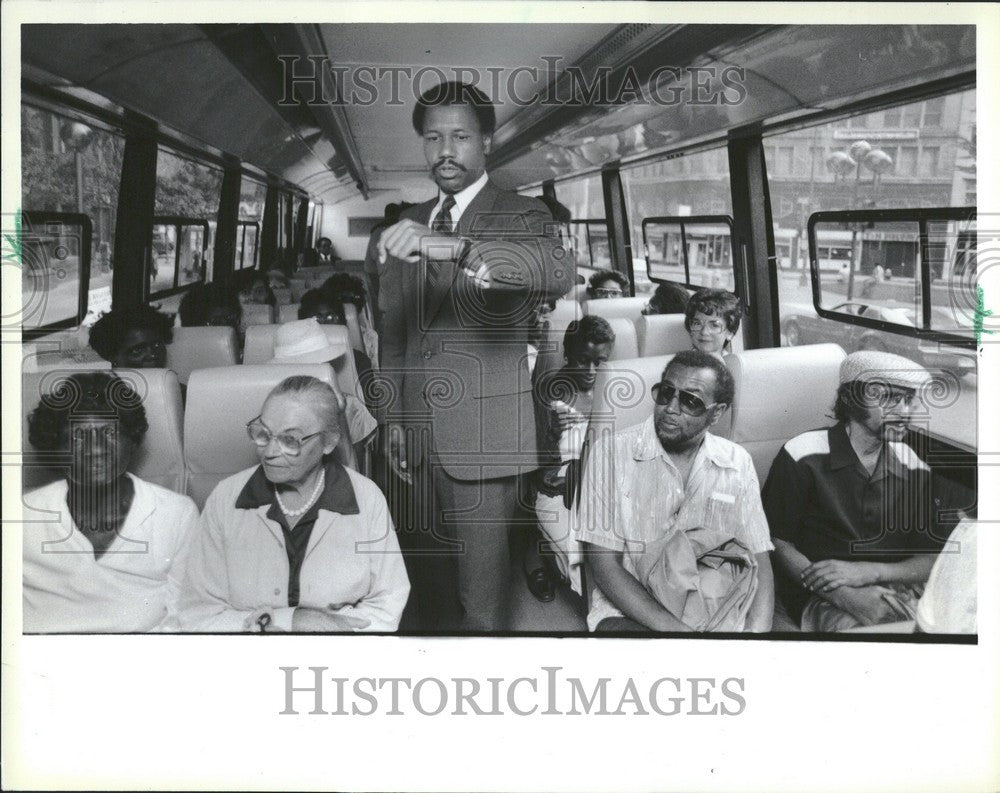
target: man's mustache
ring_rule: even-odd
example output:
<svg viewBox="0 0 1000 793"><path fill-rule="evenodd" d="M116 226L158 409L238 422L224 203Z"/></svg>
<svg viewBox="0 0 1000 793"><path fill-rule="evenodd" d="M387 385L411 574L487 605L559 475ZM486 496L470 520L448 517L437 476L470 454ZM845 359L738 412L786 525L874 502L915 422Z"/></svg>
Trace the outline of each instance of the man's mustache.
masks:
<svg viewBox="0 0 1000 793"><path fill-rule="evenodd" d="M463 171L467 170L464 166L452 160L445 159L435 162L434 169L436 170L444 166L449 166L456 169Z"/></svg>

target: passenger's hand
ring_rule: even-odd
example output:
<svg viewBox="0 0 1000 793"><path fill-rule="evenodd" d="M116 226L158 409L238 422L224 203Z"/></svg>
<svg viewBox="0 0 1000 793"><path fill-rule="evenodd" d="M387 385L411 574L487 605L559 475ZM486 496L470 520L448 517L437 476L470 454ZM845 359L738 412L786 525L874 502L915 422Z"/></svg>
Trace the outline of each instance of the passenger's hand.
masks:
<svg viewBox="0 0 1000 793"><path fill-rule="evenodd" d="M292 625L294 632L352 632L362 630L371 624L369 620L349 614L326 610L307 607L299 607L294 610Z"/></svg>
<svg viewBox="0 0 1000 793"><path fill-rule="evenodd" d="M867 587L844 587L836 590L827 597L834 605L852 615L864 625L876 625L897 620L897 614L890 603L882 595L884 590L880 587L874 586Z"/></svg>
<svg viewBox="0 0 1000 793"><path fill-rule="evenodd" d="M246 619L244 623L244 631L251 632L284 632L274 625L271 613L274 610L270 608L258 608L251 613Z"/></svg>
<svg viewBox="0 0 1000 793"><path fill-rule="evenodd" d="M407 457L404 427L398 424L390 423L386 425L384 437L384 449L391 471L399 478L409 485L413 483L412 473L409 468Z"/></svg>
<svg viewBox="0 0 1000 793"><path fill-rule="evenodd" d="M858 587L868 586L878 582L878 566L870 562L854 562L830 559L813 563L802 572L801 577L802 584L806 589L818 593L829 592L841 586Z"/></svg>

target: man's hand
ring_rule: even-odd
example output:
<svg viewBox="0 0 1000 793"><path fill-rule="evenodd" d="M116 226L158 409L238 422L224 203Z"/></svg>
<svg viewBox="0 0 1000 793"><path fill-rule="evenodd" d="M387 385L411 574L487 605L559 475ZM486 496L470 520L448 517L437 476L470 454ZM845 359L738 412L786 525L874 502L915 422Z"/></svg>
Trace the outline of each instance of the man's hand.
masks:
<svg viewBox="0 0 1000 793"><path fill-rule="evenodd" d="M306 607L299 607L294 610L292 625L294 632L352 632L362 630L371 624L369 620L347 614L343 614L332 611Z"/></svg>
<svg viewBox="0 0 1000 793"><path fill-rule="evenodd" d="M876 625L893 621L900 618L889 602L881 596L883 591L881 587L845 587L838 589L824 597L842 610L852 615L864 625Z"/></svg>
<svg viewBox="0 0 1000 793"><path fill-rule="evenodd" d="M413 484L413 478L408 466L404 428L400 425L395 423L388 423L385 428L384 439L384 451L391 470L395 475L409 485Z"/></svg>
<svg viewBox="0 0 1000 793"><path fill-rule="evenodd" d="M877 564L870 562L853 562L830 559L816 562L808 566L801 574L801 582L806 589L819 594L830 592L842 586L855 587L863 587L878 583L879 579L879 568Z"/></svg>
<svg viewBox="0 0 1000 793"><path fill-rule="evenodd" d="M385 264L388 255L412 263L419 263L423 253L428 259L446 261L455 259L463 244L460 238L452 236L435 236L428 227L409 219L404 219L384 230L378 240L379 262Z"/></svg>

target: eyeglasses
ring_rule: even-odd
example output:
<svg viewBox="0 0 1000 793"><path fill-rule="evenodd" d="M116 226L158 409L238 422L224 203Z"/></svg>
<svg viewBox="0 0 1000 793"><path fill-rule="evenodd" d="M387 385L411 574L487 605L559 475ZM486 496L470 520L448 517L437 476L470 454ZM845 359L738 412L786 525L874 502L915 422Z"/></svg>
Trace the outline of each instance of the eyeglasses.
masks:
<svg viewBox="0 0 1000 793"><path fill-rule="evenodd" d="M326 313L317 313L312 316L321 324L343 324L345 321L343 315L336 312L330 312Z"/></svg>
<svg viewBox="0 0 1000 793"><path fill-rule="evenodd" d="M693 331L700 331L706 327L711 333L719 333L725 330L726 328L724 321L720 319L714 319L707 321L707 322L697 318L690 321L690 329Z"/></svg>
<svg viewBox="0 0 1000 793"><path fill-rule="evenodd" d="M697 395L687 391L677 389L673 386L665 383L657 383L652 389L655 404L666 407L672 404L676 395L681 412L694 417L704 416L708 409L718 403L707 404Z"/></svg>
<svg viewBox="0 0 1000 793"><path fill-rule="evenodd" d="M272 439L276 441L281 452L289 456L296 456L301 453L303 444L314 437L321 435L322 431L299 437L289 433L272 434L257 417L246 425L249 437L258 448L264 448L268 446Z"/></svg>
<svg viewBox="0 0 1000 793"><path fill-rule="evenodd" d="M624 293L620 288L596 288L594 291L595 296L607 298L614 297L622 297Z"/></svg>

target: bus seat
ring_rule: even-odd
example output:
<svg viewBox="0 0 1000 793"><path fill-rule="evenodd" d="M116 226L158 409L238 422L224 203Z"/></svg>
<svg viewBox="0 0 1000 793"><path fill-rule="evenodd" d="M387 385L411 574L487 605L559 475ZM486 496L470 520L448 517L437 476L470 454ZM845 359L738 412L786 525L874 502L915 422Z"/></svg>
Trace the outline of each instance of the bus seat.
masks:
<svg viewBox="0 0 1000 793"><path fill-rule="evenodd" d="M246 304L242 306L242 316L241 323L244 329L254 325L264 325L271 324L274 320L274 312L271 306L264 304Z"/></svg>
<svg viewBox="0 0 1000 793"><path fill-rule="evenodd" d="M761 485L765 480L773 460L784 443L802 432L830 425L832 421L828 416L835 398L839 380L839 367L846 354L839 345L827 343L801 346L750 350L725 356L725 361L735 379L735 397L732 412L730 439L744 447L751 454Z"/></svg>
<svg viewBox="0 0 1000 793"><path fill-rule="evenodd" d="M554 310L548 314L546 318L550 327L550 338L556 340L561 347L563 337L570 323L583 317L583 310L578 302L571 299L564 298L556 301Z"/></svg>
<svg viewBox="0 0 1000 793"><path fill-rule="evenodd" d="M212 367L229 366L238 363L238 346L235 332L232 328L219 326L208 327L181 327L173 329L173 341L167 346L167 367L176 372L181 383L187 383L192 371Z"/></svg>
<svg viewBox="0 0 1000 793"><path fill-rule="evenodd" d="M248 328L245 340L243 365L258 365L265 364L273 358L275 341L278 325L256 325ZM338 386L343 393L352 393L364 401L353 354L338 358L334 363ZM331 342L336 345L350 347L347 327L338 325L321 325Z"/></svg>
<svg viewBox="0 0 1000 793"><path fill-rule="evenodd" d="M639 353L635 326L631 319L623 317L606 318L615 334L615 341L614 348L609 360L617 361L639 357Z"/></svg>
<svg viewBox="0 0 1000 793"><path fill-rule="evenodd" d="M291 288L283 288L280 287L276 288L271 288L276 300L276 304L280 307L294 302Z"/></svg>
<svg viewBox="0 0 1000 793"><path fill-rule="evenodd" d="M87 343L89 331L85 328L66 330L47 335L43 338L33 342L25 342L22 346L22 372L40 372L54 370L91 370L110 369L112 364L102 358Z"/></svg>
<svg viewBox="0 0 1000 793"><path fill-rule="evenodd" d="M266 396L279 382L292 375L309 375L330 383L332 376L331 368L324 364L305 365L245 365L199 370L193 373L188 386L186 409L184 419L184 455L187 474L187 492L201 508L214 487L223 479L258 463L256 451L246 432L246 424L259 414Z"/></svg>
<svg viewBox="0 0 1000 793"><path fill-rule="evenodd" d="M140 478L180 493L184 493L185 473L182 439L183 410L179 383L176 373L167 369L118 369L114 372L133 387L143 400L148 428L141 445L136 449L129 470ZM43 393L50 392L64 376L72 374L73 370L28 374L22 378L23 429L24 447L23 486L26 491L65 476L65 469L45 466L27 443L27 416L38 404Z"/></svg>
<svg viewBox="0 0 1000 793"><path fill-rule="evenodd" d="M300 302L304 293L309 290L308 280L305 277L289 279L289 287L291 291L291 297L293 302Z"/></svg>
<svg viewBox="0 0 1000 793"><path fill-rule="evenodd" d="M658 315L640 316L636 328L640 357L657 356L676 353L691 347L690 335L685 328L685 314L672 314L670 315Z"/></svg>
<svg viewBox="0 0 1000 793"><path fill-rule="evenodd" d="M565 299L573 300L579 303L587 300L587 283L574 285L565 296Z"/></svg>
<svg viewBox="0 0 1000 793"><path fill-rule="evenodd" d="M278 324L283 324L287 322L293 321L298 319L299 302L294 303L278 305L278 316L277 320Z"/></svg>
<svg viewBox="0 0 1000 793"><path fill-rule="evenodd" d="M582 303L584 314L598 315L608 319L624 317L636 324L642 315L641 312L649 300L645 297L623 297L623 298L588 300Z"/></svg>
<svg viewBox="0 0 1000 793"><path fill-rule="evenodd" d="M343 303L343 309L351 347L364 353L365 349L359 317L356 306L350 303Z"/></svg>
<svg viewBox="0 0 1000 793"><path fill-rule="evenodd" d="M652 415L654 404L651 392L653 385L659 382L663 370L673 355L633 358L609 362L597 370L592 417L592 425L596 428L606 428L612 431L619 431L639 423Z"/></svg>

